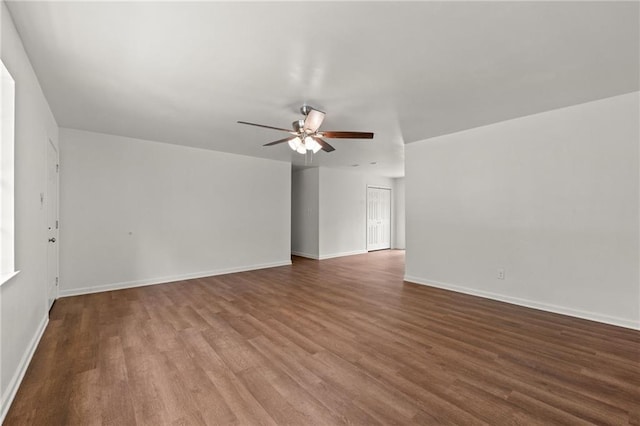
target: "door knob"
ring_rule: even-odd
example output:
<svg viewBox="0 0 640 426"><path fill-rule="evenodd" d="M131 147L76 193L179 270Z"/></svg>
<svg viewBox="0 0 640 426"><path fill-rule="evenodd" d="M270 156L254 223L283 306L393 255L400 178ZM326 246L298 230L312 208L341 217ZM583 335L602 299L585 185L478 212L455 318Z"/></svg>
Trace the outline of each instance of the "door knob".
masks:
<svg viewBox="0 0 640 426"><path fill-rule="evenodd" d="M48 241L53 243L57 242L56 241L55 237L51 238L50 237Z"/></svg>

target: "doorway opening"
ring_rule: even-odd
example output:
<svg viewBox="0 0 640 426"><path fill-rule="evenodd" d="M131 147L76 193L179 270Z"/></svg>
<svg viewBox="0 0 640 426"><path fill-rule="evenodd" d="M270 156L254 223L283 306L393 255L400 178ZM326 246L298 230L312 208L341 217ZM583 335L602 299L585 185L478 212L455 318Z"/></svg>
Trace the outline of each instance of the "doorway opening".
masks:
<svg viewBox="0 0 640 426"><path fill-rule="evenodd" d="M47 144L47 176L46 191L44 199L46 209L47 243L47 306L50 310L58 295L58 272L59 264L58 241L59 224L58 217L58 187L59 161L58 150L50 139Z"/></svg>

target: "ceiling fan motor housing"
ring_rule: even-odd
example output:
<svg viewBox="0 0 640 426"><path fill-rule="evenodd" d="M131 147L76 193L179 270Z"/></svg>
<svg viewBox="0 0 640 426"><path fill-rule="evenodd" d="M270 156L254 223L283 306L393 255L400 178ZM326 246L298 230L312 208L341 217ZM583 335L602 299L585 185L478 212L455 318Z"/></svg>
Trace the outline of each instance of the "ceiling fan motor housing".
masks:
<svg viewBox="0 0 640 426"><path fill-rule="evenodd" d="M303 129L304 125L304 119L301 119L294 121L292 124L294 131L299 132Z"/></svg>
<svg viewBox="0 0 640 426"><path fill-rule="evenodd" d="M305 104L301 106L300 111L304 116L307 116L310 111L314 109L315 108L310 107L310 106Z"/></svg>

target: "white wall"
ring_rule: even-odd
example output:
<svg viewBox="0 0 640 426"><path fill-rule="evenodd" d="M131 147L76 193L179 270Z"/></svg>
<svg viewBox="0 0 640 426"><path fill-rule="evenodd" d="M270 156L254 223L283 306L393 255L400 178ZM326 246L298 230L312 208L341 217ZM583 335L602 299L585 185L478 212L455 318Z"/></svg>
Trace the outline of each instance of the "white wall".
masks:
<svg viewBox="0 0 640 426"><path fill-rule="evenodd" d="M363 175L343 170L320 168L320 187L319 248L321 258L335 257L366 252L366 182Z"/></svg>
<svg viewBox="0 0 640 426"><path fill-rule="evenodd" d="M367 186L372 185L393 188L393 179L367 174L337 169L320 168L320 179L319 250L321 259L362 253L366 253L366 208ZM394 217L392 217L392 230Z"/></svg>
<svg viewBox="0 0 640 426"><path fill-rule="evenodd" d="M292 236L292 254L319 259L366 253L366 198L368 185L391 188L393 197L394 179L374 175L343 170L320 167L293 172L292 193L292 221L293 225ZM394 210L392 197L392 231L394 227Z"/></svg>
<svg viewBox="0 0 640 426"><path fill-rule="evenodd" d="M0 1L1 37L1 58L15 80L15 265L21 273L0 287L0 390L1 394L0 421L4 418L34 350L48 320L46 303L47 293L45 280L47 236L45 229L45 212L40 200L40 194L46 191L46 151L49 138L56 144L58 140L58 128L29 61L5 4Z"/></svg>
<svg viewBox="0 0 640 426"><path fill-rule="evenodd" d="M280 265L290 264L290 167L289 163L75 130L60 129L61 161L60 184L60 295L67 295Z"/></svg>
<svg viewBox="0 0 640 426"><path fill-rule="evenodd" d="M319 258L319 168L309 168L292 171L292 209L291 213L292 229L292 241L291 245L293 254L316 259Z"/></svg>
<svg viewBox="0 0 640 426"><path fill-rule="evenodd" d="M405 178L397 178L393 180L394 184L394 201L395 229L393 241L393 248L398 249L405 249L406 244L405 241Z"/></svg>
<svg viewBox="0 0 640 426"><path fill-rule="evenodd" d="M321 167L320 172L320 259L366 253L367 249L367 185L392 188L392 213L393 211L393 179L375 175ZM393 231L393 215L390 222Z"/></svg>
<svg viewBox="0 0 640 426"><path fill-rule="evenodd" d="M407 236L406 279L539 308L629 327L640 328L639 227L639 96L637 92L521 118L406 145L406 192ZM505 280L497 280L497 268L505 268Z"/></svg>

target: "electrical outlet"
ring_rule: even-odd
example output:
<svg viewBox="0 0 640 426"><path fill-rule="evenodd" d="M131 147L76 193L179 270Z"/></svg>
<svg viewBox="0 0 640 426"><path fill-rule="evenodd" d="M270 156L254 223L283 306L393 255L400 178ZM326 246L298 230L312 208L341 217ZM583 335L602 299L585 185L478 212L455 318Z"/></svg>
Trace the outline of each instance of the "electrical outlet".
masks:
<svg viewBox="0 0 640 426"><path fill-rule="evenodd" d="M497 271L497 278L501 280L504 280L505 278L505 272L504 268L499 268Z"/></svg>

